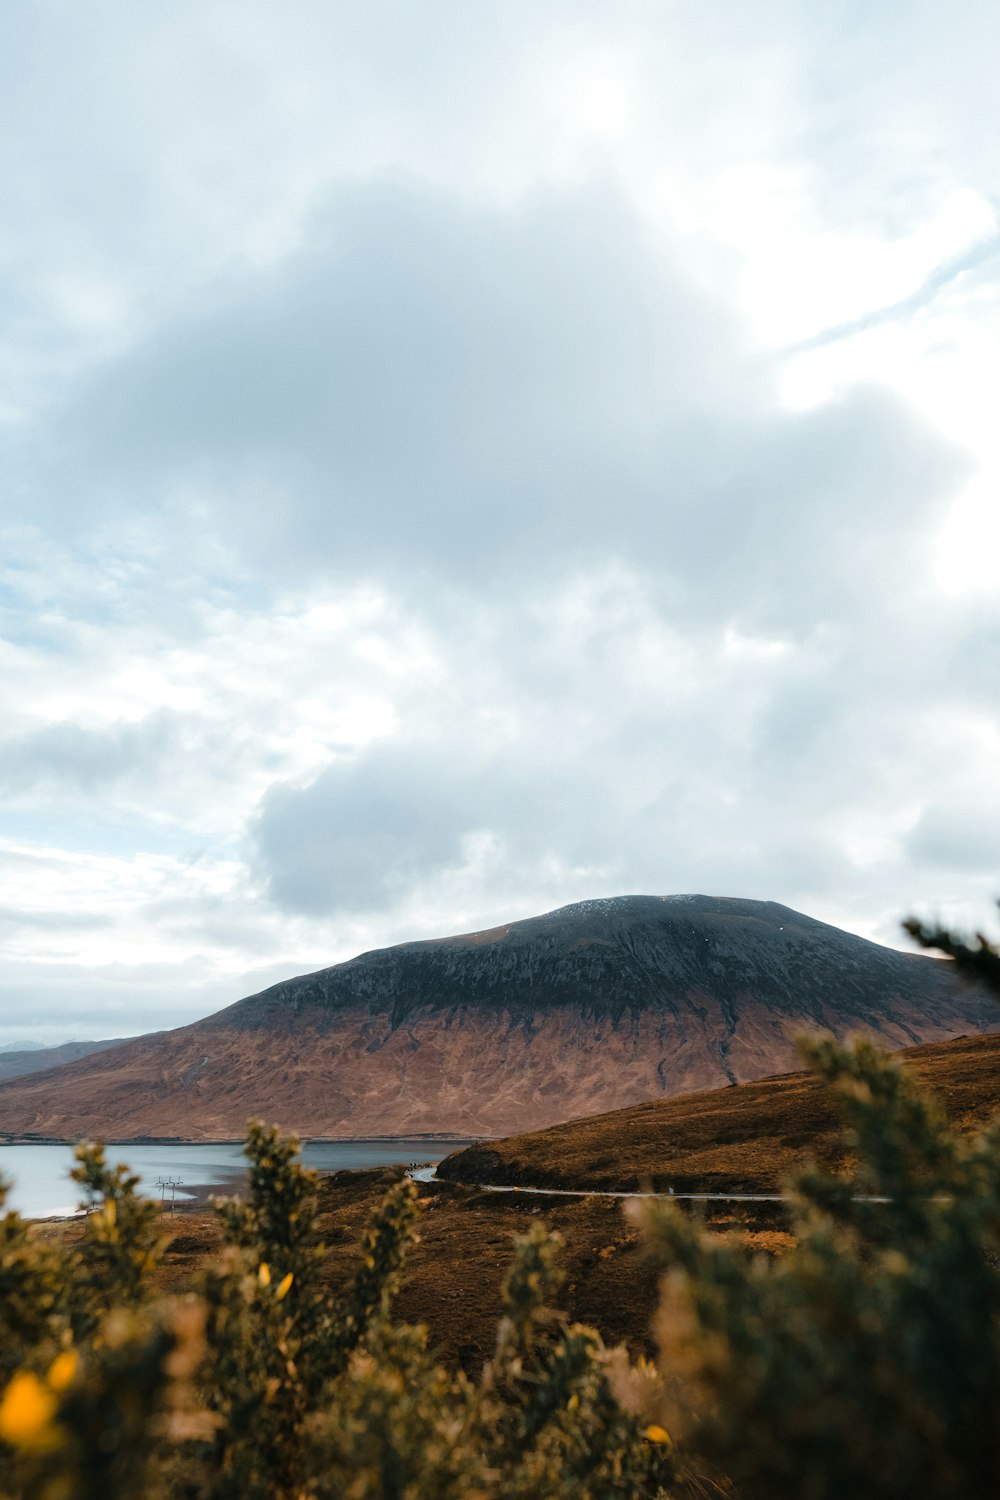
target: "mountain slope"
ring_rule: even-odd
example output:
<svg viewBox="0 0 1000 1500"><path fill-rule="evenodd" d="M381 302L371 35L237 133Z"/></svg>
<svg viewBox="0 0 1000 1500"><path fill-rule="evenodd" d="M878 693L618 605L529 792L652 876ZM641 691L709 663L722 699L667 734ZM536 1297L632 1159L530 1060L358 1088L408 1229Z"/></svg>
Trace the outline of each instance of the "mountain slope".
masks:
<svg viewBox="0 0 1000 1500"><path fill-rule="evenodd" d="M989 999L959 984L948 963L879 947L773 903L721 898L632 896L578 903L544 916L462 936L389 948L272 987L194 1025L130 1042L62 1069L0 1085L0 1133L58 1136L232 1138L241 1135L247 1117L257 1113L310 1136L437 1133L498 1135L654 1098L764 1076L794 1064L794 1035L806 1026L869 1032L893 1047L993 1028L998 1019Z"/></svg>
<svg viewBox="0 0 1000 1500"><path fill-rule="evenodd" d="M27 1074L51 1070L104 1050L121 1045L121 1039L97 1041L74 1041L52 1046L35 1046L6 1050L0 1056L0 1082Z"/></svg>
<svg viewBox="0 0 1000 1500"><path fill-rule="evenodd" d="M811 1072L795 1072L742 1085L660 1100L474 1146L453 1154L438 1165L437 1176L453 1182L576 1189L638 1190L647 1185L662 1191L775 1192L792 1168L809 1158L834 1171L843 1167L847 1156L841 1122L832 1092ZM906 1049L897 1054L906 1068L942 1102L950 1118L960 1129L980 1129L1000 1113L1000 1035L966 1037Z"/></svg>

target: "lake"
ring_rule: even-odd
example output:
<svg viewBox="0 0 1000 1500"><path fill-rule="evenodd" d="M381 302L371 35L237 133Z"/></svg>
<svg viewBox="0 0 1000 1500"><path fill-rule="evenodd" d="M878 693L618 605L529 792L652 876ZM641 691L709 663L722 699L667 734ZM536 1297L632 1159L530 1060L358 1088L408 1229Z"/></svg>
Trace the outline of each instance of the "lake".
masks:
<svg viewBox="0 0 1000 1500"><path fill-rule="evenodd" d="M181 1185L174 1189L178 1204L216 1192L225 1194L239 1191L245 1176L246 1162L239 1143L135 1145L127 1144L106 1147L109 1162L127 1162L140 1178L147 1195L161 1196L158 1179L178 1179ZM75 1212L81 1190L67 1176L73 1164L73 1148L66 1145L0 1145L0 1176L14 1184L6 1205L31 1218L67 1215ZM435 1140L399 1138L305 1143L302 1154L305 1165L323 1171L436 1161L470 1143L468 1139Z"/></svg>

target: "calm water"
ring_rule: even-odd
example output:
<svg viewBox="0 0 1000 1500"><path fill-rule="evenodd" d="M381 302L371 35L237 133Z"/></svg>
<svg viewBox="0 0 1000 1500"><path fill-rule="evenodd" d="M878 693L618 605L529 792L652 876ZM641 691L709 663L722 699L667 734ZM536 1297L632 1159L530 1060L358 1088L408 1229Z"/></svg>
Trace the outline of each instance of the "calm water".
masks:
<svg viewBox="0 0 1000 1500"><path fill-rule="evenodd" d="M138 1175L149 1194L158 1196L157 1178L181 1179L182 1186L175 1190L178 1203L209 1191L232 1192L240 1189L246 1164L239 1144L139 1145L107 1146L108 1160L127 1162ZM73 1164L72 1147L57 1145L0 1145L0 1175L15 1185L7 1204L30 1218L71 1214L77 1206L79 1189L67 1176ZM307 1166L327 1170L436 1161L470 1143L466 1140L419 1140L401 1138L390 1140L371 1140L305 1144L302 1157Z"/></svg>

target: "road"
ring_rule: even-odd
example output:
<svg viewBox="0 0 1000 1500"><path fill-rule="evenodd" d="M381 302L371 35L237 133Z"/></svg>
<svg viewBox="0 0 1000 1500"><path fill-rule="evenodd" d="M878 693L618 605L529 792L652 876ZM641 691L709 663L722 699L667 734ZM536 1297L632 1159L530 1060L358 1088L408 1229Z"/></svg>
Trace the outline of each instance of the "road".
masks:
<svg viewBox="0 0 1000 1500"><path fill-rule="evenodd" d="M580 1198L594 1196L620 1199L647 1198L704 1202L738 1202L783 1203L789 1201L788 1195L782 1194L715 1192L656 1192L632 1190L580 1189L565 1189L509 1185L454 1183L437 1177L435 1165L408 1169L407 1175L415 1182L431 1183L438 1182L458 1186L472 1186L481 1191L573 1197ZM889 1203L889 1199L883 1196L855 1195L851 1201L859 1203Z"/></svg>
<svg viewBox="0 0 1000 1500"><path fill-rule="evenodd" d="M486 1184L451 1184L474 1186L480 1190L501 1193L515 1193L573 1197L580 1198L591 1196L626 1199L633 1198L658 1198L708 1202L713 1201L785 1202L785 1194L730 1193L652 1192L598 1189L582 1190ZM448 1179L437 1179L435 1166L410 1169L407 1175L416 1182L432 1183L438 1181L447 1183Z"/></svg>

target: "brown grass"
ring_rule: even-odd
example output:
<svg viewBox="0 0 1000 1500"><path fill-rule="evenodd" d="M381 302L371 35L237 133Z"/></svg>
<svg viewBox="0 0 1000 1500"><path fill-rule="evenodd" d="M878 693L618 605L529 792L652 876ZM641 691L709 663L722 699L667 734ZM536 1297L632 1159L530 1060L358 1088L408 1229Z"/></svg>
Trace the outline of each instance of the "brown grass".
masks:
<svg viewBox="0 0 1000 1500"><path fill-rule="evenodd" d="M833 1098L812 1074L802 1072L645 1104L471 1147L442 1162L439 1174L451 1180L552 1187L635 1190L649 1187L663 1191L777 1191L790 1172L809 1157L836 1171L849 1160ZM925 1045L900 1052L899 1057L942 1102L955 1124L967 1130L982 1125L1000 1110L1000 1034Z"/></svg>
<svg viewBox="0 0 1000 1500"><path fill-rule="evenodd" d="M633 1354L652 1352L651 1322L658 1295L657 1275L617 1200L489 1193L457 1181L424 1186L420 1238L409 1258L397 1307L402 1319L427 1324L432 1345L444 1360L475 1373L492 1351L512 1237L539 1219L562 1233L566 1242L561 1306L572 1319L595 1325L609 1343L625 1342ZM831 1166L843 1158L835 1112L820 1086L809 1075L797 1074L630 1109L471 1149L450 1161L485 1172L484 1180L520 1179L533 1183L632 1187L650 1180L660 1185L768 1190L809 1153ZM984 1122L1000 1108L1000 1037L991 1036L923 1047L905 1053L905 1061L941 1097L953 1119L968 1129ZM322 1230L327 1249L324 1273L333 1298L358 1266L357 1246L366 1221L401 1169L335 1173L321 1182ZM194 1207L163 1218L171 1241L159 1275L165 1292L188 1290L221 1247L219 1225L206 1209ZM687 1210L703 1214L711 1230L737 1235L750 1253L782 1254L793 1244L782 1204L718 1203ZM67 1243L81 1235L79 1222L38 1225L37 1234ZM691 1476L685 1495L725 1494L712 1478Z"/></svg>
<svg viewBox="0 0 1000 1500"><path fill-rule="evenodd" d="M579 1200L484 1193L466 1186L442 1184L423 1187L419 1239L408 1258L396 1311L402 1319L427 1325L431 1344L443 1360L476 1374L492 1352L501 1308L501 1284L511 1257L512 1238L539 1220L560 1231L567 1244L561 1261L565 1276L558 1305L573 1319L596 1326L608 1343L624 1342L633 1354L654 1352L651 1324L658 1294L657 1273L646 1257L637 1232L626 1221L619 1201L590 1197ZM321 1226L327 1251L323 1273L333 1298L359 1265L357 1246L367 1220L401 1168L336 1173L321 1182ZM158 1275L163 1292L180 1293L196 1286L199 1275L221 1251L220 1228L213 1214L196 1206L163 1217L170 1243ZM749 1205L746 1216L727 1208L708 1219L713 1228L742 1234L755 1249L778 1250L785 1235L775 1227L777 1210ZM69 1244L81 1236L80 1221L38 1225L37 1234Z"/></svg>

